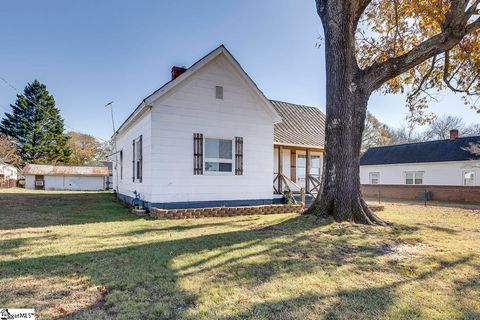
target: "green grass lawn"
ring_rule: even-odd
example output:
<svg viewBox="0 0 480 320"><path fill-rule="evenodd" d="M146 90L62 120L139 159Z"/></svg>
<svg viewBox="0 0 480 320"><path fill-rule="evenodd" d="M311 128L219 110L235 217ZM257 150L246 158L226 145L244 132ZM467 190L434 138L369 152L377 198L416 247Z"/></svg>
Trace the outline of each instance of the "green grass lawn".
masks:
<svg viewBox="0 0 480 320"><path fill-rule="evenodd" d="M38 318L110 319L407 319L480 319L480 208L436 207L389 204L380 216L392 223L391 227L374 227L326 222L314 226L312 217L292 214L172 221L148 220L137 218L113 201L111 193L12 192L0 191L0 307L36 307Z"/></svg>

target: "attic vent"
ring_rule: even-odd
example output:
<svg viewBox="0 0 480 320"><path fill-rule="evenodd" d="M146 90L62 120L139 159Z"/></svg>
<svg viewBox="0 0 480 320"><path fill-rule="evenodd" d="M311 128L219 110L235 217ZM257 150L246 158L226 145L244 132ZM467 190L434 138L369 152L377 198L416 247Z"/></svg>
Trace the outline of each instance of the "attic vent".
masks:
<svg viewBox="0 0 480 320"><path fill-rule="evenodd" d="M216 99L223 99L223 87L221 86L217 86L215 87L216 89Z"/></svg>

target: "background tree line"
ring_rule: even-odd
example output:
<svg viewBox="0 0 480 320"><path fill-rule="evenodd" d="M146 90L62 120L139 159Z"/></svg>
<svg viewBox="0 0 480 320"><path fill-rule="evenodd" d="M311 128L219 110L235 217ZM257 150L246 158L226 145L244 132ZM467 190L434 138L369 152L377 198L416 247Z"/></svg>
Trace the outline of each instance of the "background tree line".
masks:
<svg viewBox="0 0 480 320"><path fill-rule="evenodd" d="M0 123L0 160L18 166L28 163L45 164L94 165L106 157L110 151L109 143L103 142L90 135L73 131L65 132L65 125L59 110L56 106L54 97L47 90L45 85L36 80L25 87L23 94L18 94L15 103L10 106L12 110L4 116Z"/></svg>
<svg viewBox="0 0 480 320"><path fill-rule="evenodd" d="M423 131L419 131L415 122L409 122L405 125L399 128L393 128L381 122L371 113L367 112L365 127L362 138L362 152L365 152L368 148L373 147L398 144L447 139L449 138L451 129L458 129L460 136L480 136L480 124L466 124L461 117L449 115L443 115L438 117L434 117L432 121L427 125Z"/></svg>

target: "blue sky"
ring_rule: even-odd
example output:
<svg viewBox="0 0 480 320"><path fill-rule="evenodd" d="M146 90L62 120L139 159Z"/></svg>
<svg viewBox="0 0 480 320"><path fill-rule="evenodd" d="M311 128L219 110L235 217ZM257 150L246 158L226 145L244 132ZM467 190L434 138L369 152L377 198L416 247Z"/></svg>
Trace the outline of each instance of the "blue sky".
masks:
<svg viewBox="0 0 480 320"><path fill-rule="evenodd" d="M169 80L171 65L188 66L223 42L268 98L316 106L324 110L325 92L323 49L315 46L322 31L313 0L234 0L117 1L57 1L51 0L39 1L5 0L0 4L0 76L22 92L26 83L37 79L44 83L54 96L68 127L106 139L111 136L112 130L109 111L102 106L113 100L117 127L143 98ZM405 120L404 96L382 96L375 93L368 108L382 121L392 126L400 126ZM467 123L478 122L480 116L463 105L458 97L450 93L444 93L440 102L431 105L431 110L436 113L462 116ZM0 80L0 115L14 102L16 92Z"/></svg>

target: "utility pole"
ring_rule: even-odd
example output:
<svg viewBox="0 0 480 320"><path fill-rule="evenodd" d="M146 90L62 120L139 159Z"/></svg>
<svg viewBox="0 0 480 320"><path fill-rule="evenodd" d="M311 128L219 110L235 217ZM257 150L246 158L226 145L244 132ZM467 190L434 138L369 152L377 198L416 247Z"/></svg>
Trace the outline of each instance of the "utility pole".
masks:
<svg viewBox="0 0 480 320"><path fill-rule="evenodd" d="M115 134L115 127L113 111L113 105L114 101L112 101L108 103L104 106L107 107L111 106L110 107L111 113L112 126L113 130L113 134Z"/></svg>
<svg viewBox="0 0 480 320"><path fill-rule="evenodd" d="M115 158L114 164L115 172L115 182L116 186L114 186L115 193L116 192L118 192L118 156L116 139L117 138L113 137L113 143ZM110 107L111 113L112 126L113 132L113 136L114 136L116 132L115 127L113 109L113 101L112 101L108 103L103 107Z"/></svg>

